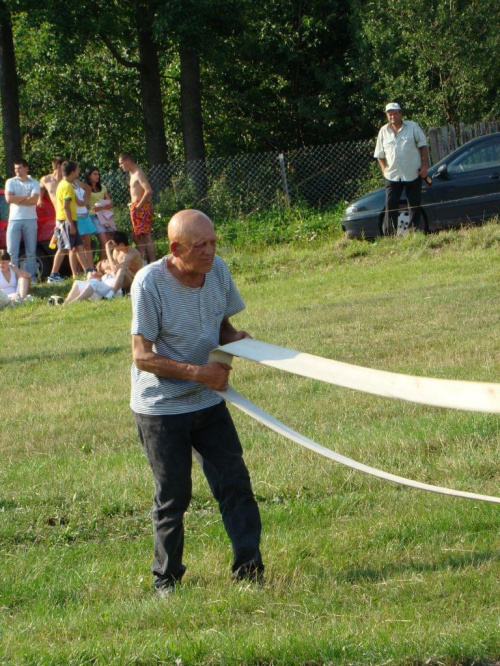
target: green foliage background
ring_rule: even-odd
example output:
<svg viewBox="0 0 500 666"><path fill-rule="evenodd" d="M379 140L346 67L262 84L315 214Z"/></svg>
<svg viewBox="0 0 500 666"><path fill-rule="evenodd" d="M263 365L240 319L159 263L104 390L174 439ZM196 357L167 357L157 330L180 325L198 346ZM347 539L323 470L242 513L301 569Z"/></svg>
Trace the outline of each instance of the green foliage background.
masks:
<svg viewBox="0 0 500 666"><path fill-rule="evenodd" d="M264 0L258 4L245 0L174 0L156 0L148 5L154 16L154 34L159 50L167 144L171 158L183 157L183 147L180 120L179 46L193 48L200 54L203 94L202 103L207 156L227 156L242 152L278 149L372 137L383 119L382 107L390 98L400 101L409 115L426 127L461 121L467 123L498 118L500 14L496 0L438 0L402 5L394 0L316 0ZM103 169L115 168L118 151L129 150L144 160L144 131L137 70L120 65L98 35L104 31L124 59L137 60L137 28L134 10L139 0L81 2L64 7L52 0L6 0L13 20L19 81L24 151L36 171L44 173L55 153L98 164Z"/></svg>

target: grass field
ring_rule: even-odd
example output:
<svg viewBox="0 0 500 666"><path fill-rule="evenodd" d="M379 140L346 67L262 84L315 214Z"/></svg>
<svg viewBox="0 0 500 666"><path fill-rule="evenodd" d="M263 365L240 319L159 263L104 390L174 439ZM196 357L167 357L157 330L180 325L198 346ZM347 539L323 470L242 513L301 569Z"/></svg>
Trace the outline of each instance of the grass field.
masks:
<svg viewBox="0 0 500 666"><path fill-rule="evenodd" d="M267 584L262 588L230 583L230 547L201 471L194 469L194 499L186 517L185 578L179 592L163 603L153 595L150 572L152 479L136 435L128 405L130 357L130 300L86 302L65 309L34 303L0 313L1 419L0 509L0 664L270 665L373 664L484 665L500 661L500 547L498 506L434 495L392 485L342 467L286 441L234 410L263 518L263 547ZM237 250L220 248L248 306L232 323L262 340L351 363L409 374L497 382L500 376L499 335L500 226L493 224L477 229L367 243L339 239ZM321 444L369 465L428 483L493 495L500 494L499 417L425 407L343 389L236 360L232 385L281 420ZM38 286L38 295L44 298L58 289Z"/></svg>

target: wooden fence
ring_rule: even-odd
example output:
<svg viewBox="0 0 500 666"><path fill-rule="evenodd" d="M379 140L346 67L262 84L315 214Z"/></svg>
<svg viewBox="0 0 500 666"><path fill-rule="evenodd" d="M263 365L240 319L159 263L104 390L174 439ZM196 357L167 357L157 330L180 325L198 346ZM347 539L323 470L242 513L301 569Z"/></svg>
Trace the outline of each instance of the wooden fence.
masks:
<svg viewBox="0 0 500 666"><path fill-rule="evenodd" d="M466 125L461 122L458 126L450 125L439 128L431 128L428 133L429 137L429 146L431 163L434 164L446 156L452 151L475 137L500 131L500 121L494 121Z"/></svg>

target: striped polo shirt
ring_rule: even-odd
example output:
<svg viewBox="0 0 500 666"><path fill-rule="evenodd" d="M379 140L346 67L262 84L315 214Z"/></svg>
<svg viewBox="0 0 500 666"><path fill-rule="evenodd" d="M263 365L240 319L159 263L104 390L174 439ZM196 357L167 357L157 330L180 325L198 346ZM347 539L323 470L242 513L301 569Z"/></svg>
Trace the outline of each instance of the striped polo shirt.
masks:
<svg viewBox="0 0 500 666"><path fill-rule="evenodd" d="M168 270L166 257L140 270L136 275L131 290L133 313L131 332L133 336L139 334L153 343L153 352L177 361L203 365L207 363L210 352L218 347L221 321L236 314L244 309L245 305L223 260L215 255L211 271L206 275L204 285L199 288L192 288L182 285ZM131 408L136 413L150 415L164 415L186 413L213 406L222 401L214 391L198 382L160 377L152 373L140 370L133 364L131 372Z"/></svg>

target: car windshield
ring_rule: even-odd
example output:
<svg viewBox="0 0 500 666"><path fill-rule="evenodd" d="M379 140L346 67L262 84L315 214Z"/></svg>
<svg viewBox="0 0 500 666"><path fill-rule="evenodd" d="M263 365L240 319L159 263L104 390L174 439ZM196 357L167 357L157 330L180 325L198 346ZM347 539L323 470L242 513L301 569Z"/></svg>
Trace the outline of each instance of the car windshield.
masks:
<svg viewBox="0 0 500 666"><path fill-rule="evenodd" d="M0 197L0 219L5 220L8 218L8 205L3 194L1 194Z"/></svg>
<svg viewBox="0 0 500 666"><path fill-rule="evenodd" d="M490 168L500 168L500 141L496 140L485 144L479 147L471 147L448 164L448 172L452 174L455 173L461 173Z"/></svg>

